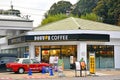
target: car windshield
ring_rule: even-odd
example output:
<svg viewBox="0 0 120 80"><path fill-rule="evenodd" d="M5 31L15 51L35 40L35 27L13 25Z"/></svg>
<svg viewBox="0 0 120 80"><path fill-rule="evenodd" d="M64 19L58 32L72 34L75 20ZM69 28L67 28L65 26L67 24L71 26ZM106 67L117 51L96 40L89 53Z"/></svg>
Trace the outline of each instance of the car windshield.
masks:
<svg viewBox="0 0 120 80"><path fill-rule="evenodd" d="M31 59L32 61L32 63L39 63L39 61L35 59Z"/></svg>

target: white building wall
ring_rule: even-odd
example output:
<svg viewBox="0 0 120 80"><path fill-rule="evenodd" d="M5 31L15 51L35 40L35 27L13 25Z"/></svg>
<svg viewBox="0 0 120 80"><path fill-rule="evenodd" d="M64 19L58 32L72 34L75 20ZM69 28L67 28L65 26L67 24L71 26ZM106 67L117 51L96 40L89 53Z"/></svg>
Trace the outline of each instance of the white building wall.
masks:
<svg viewBox="0 0 120 80"><path fill-rule="evenodd" d="M117 70L119 68L120 70L120 45L115 45L114 48L114 55L115 67Z"/></svg>
<svg viewBox="0 0 120 80"><path fill-rule="evenodd" d="M0 29L0 36L6 36L6 30L2 29Z"/></svg>
<svg viewBox="0 0 120 80"><path fill-rule="evenodd" d="M20 28L24 27L25 28L32 28L33 26L33 24L30 20L29 22L25 21L19 21L15 20L17 21L0 21L0 29L4 28L3 29L10 27L11 28L16 28L16 29L20 27ZM6 26L6 24L7 24L7 25Z"/></svg>

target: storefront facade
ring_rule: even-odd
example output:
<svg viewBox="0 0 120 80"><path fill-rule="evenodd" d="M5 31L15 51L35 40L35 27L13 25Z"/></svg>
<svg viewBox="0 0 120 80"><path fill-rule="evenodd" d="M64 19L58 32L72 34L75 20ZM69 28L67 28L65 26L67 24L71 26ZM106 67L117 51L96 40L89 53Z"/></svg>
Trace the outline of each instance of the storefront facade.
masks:
<svg viewBox="0 0 120 80"><path fill-rule="evenodd" d="M31 31L19 36L10 38L8 40L8 46L7 44L2 46L1 51L6 52L6 51L10 52L17 52L19 58L20 57L26 57L26 54L28 54L30 58L36 58L40 61L49 62L50 57L53 56L57 56L62 58L64 62L64 68L66 69L70 69L70 64L72 64L76 61L80 61L81 58L85 58L84 59L89 69L89 54L92 52L96 53L95 54L96 64L96 68L101 69L119 69L120 67L120 63L119 65L120 57L119 53L120 47L120 33L119 31L114 31L106 30L108 31L100 30L88 30L76 29L74 30L57 30L35 31ZM71 63L71 56L73 56L73 60ZM120 28L116 29L118 30Z"/></svg>
<svg viewBox="0 0 120 80"><path fill-rule="evenodd" d="M65 65L64 66L65 69L69 69L70 67L71 62L70 61L70 57L73 56L74 58L73 63L76 61L80 61L81 58L84 58L85 61L88 66L86 67L89 67L89 54L91 52L95 52L96 60L96 68L100 69L104 69L108 68L112 69L118 67L115 65L117 61L116 60L118 59L116 55L115 57L115 54L118 54L115 48L117 44L118 46L119 44L120 43L116 44L114 43L112 38L111 39L110 36L112 37L113 34L110 32L104 34L100 34L101 31L97 33L93 31L91 35L91 31L86 31L89 33L85 33L82 29L82 32L81 30L77 31L77 35L76 33L75 35L76 31L69 31L70 34L62 34L65 31L61 31L61 34L53 34L54 33L54 31L48 31L52 34L46 34L48 33L47 31L44 33L40 32L36 33L36 31L33 36L33 32L29 32L25 35L9 39L8 38L8 42L9 46L13 46L13 44L15 48L16 47L16 51L18 51L18 57L25 57L25 53L28 53L31 58L36 58L40 61L48 62L49 64L49 58L52 56L56 56L61 57L64 61ZM17 45L20 44L20 45L18 48ZM11 50L15 50L15 49L12 48ZM119 35L115 32L114 34L115 34ZM36 35L37 33L39 35ZM116 41L119 42L119 41L120 40ZM120 34L119 31L118 33ZM107 62L104 62L105 61Z"/></svg>

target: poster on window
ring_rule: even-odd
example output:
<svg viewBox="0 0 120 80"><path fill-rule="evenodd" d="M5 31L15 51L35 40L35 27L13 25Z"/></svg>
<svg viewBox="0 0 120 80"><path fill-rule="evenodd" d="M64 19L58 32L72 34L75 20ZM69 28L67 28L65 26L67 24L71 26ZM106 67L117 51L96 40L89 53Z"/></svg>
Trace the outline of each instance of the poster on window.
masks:
<svg viewBox="0 0 120 80"><path fill-rule="evenodd" d="M58 56L50 56L49 63L51 64L55 64L56 63L57 65L58 61Z"/></svg>

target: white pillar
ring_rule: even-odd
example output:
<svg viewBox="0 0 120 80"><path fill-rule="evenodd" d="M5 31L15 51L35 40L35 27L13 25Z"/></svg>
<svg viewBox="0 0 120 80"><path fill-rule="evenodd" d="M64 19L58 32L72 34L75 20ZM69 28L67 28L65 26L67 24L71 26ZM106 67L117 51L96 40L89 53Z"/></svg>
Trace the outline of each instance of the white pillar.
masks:
<svg viewBox="0 0 120 80"><path fill-rule="evenodd" d="M120 46L116 45L114 47L114 57L115 67L116 69L120 69Z"/></svg>
<svg viewBox="0 0 120 80"><path fill-rule="evenodd" d="M35 49L33 44L29 44L29 57L31 58L35 58Z"/></svg>
<svg viewBox="0 0 120 80"><path fill-rule="evenodd" d="M87 64L87 46L86 42L79 42L77 46L77 61L80 61L81 58L85 58L84 59Z"/></svg>

